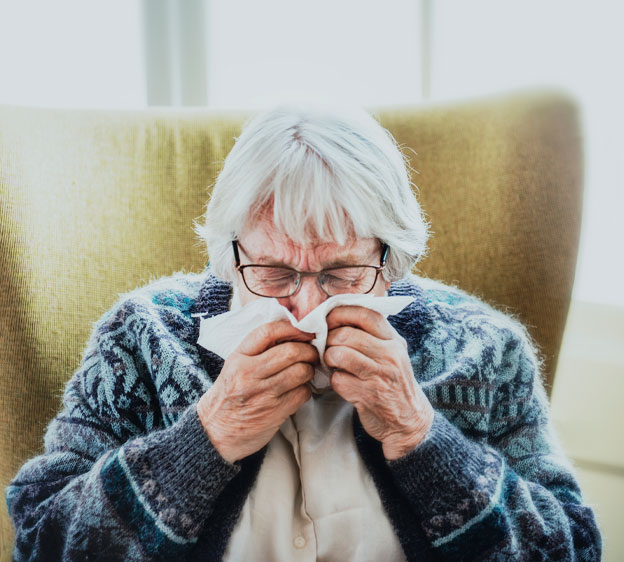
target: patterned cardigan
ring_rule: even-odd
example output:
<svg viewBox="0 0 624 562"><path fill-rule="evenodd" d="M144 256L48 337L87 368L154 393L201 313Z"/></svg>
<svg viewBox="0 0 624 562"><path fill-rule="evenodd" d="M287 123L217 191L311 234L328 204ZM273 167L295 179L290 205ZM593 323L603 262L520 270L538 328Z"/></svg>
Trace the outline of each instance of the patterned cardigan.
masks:
<svg viewBox="0 0 624 562"><path fill-rule="evenodd" d="M5 498L16 529L15 560L200 560L221 560L238 516L260 468L267 447L231 465L214 448L200 424L194 405L220 373L224 360L198 346L199 312L209 316L227 312L233 288L207 271L201 274L176 274L124 296L95 326L80 366L66 386L63 408L45 432L45 453L26 462L7 489ZM370 472L408 561L446 560L600 560L601 541L592 510L584 505L577 483L553 433L537 357L524 329L516 321L457 289L415 277L391 284L389 295L414 295L415 302L388 320L406 341L415 376L436 411L432 432L422 444L399 460L385 461L380 443L367 435L354 412L353 429L357 447Z"/></svg>

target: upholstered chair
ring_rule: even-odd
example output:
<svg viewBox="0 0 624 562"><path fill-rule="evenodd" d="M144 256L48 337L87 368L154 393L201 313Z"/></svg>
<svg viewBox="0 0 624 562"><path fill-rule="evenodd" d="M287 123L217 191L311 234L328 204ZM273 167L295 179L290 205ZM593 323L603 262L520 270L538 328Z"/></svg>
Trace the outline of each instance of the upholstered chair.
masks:
<svg viewBox="0 0 624 562"><path fill-rule="evenodd" d="M200 271L208 260L193 232L193 220L202 216L212 184L246 115L202 110L153 109L137 112L33 109L0 106L0 486L3 490L24 461L41 451L46 425L59 409L63 387L77 367L93 323L113 304L118 295L156 278L181 270ZM374 113L398 140L407 156L432 233L428 256L419 264L417 273L448 282L475 294L524 321L542 353L546 387L551 388L571 294L579 235L582 192L581 141L575 105L557 92L537 92L462 103L380 109ZM9 561L14 538L4 501L0 503L0 561Z"/></svg>

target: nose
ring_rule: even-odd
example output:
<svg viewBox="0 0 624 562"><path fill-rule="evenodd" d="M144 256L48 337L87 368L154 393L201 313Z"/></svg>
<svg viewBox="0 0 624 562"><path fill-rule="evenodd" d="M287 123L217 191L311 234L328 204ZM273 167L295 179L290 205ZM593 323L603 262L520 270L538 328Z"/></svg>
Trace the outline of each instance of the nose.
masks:
<svg viewBox="0 0 624 562"><path fill-rule="evenodd" d="M316 277L303 277L298 291L292 296L278 301L289 310L298 321L304 318L310 312L329 297L323 292L318 283Z"/></svg>

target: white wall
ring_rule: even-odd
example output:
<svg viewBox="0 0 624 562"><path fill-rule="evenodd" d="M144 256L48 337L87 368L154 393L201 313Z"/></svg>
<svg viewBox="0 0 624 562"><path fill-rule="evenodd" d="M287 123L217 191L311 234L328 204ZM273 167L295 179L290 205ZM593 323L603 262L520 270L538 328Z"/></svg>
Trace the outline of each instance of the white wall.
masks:
<svg viewBox="0 0 624 562"><path fill-rule="evenodd" d="M624 74L623 70L624 38L621 28L624 17L624 4L610 0L525 0L518 2L495 0L434 0L433 5L431 95L437 99L475 97L506 90L539 86L561 88L577 99L581 107L585 141L586 189L581 246L574 293L575 300L624 305L624 265L622 245L624 241L624 157Z"/></svg>
<svg viewBox="0 0 624 562"><path fill-rule="evenodd" d="M5 104L57 107L105 107L114 108L145 107L145 75L143 61L143 41L141 31L141 3L137 0L108 0L104 2L92 2L81 0L57 0L50 2L43 0L0 0L0 103Z"/></svg>
<svg viewBox="0 0 624 562"><path fill-rule="evenodd" d="M317 0L313 2L286 0L264 0L260 2L245 0L210 0L207 11L208 85L208 103L215 107L260 107L291 99L312 99L370 105L416 102L421 96L420 15L420 2L411 0Z"/></svg>
<svg viewBox="0 0 624 562"><path fill-rule="evenodd" d="M620 562L624 556L624 535L621 531L621 510L624 497L624 415L621 403L624 392L624 356L622 352L624 337L624 308L574 301L569 315L552 396L552 417L564 447L577 469L577 473L585 499L595 510L604 540L603 562Z"/></svg>

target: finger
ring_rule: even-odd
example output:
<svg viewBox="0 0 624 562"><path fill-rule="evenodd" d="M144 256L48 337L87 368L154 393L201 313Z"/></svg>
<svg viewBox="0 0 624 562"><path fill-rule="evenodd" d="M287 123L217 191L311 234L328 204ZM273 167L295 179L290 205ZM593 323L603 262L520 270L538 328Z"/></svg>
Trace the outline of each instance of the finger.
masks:
<svg viewBox="0 0 624 562"><path fill-rule="evenodd" d="M265 388L275 396L279 397L302 385L304 385L312 379L314 375L314 367L308 363L296 363L290 366L276 374L264 380Z"/></svg>
<svg viewBox="0 0 624 562"><path fill-rule="evenodd" d="M329 331L326 342L327 347L336 346L346 346L352 348L369 357L382 357L389 353L388 344L388 340L382 340L361 329L348 326L340 326Z"/></svg>
<svg viewBox="0 0 624 562"><path fill-rule="evenodd" d="M355 405L356 404L361 402L362 387L362 381L350 373L338 370L333 373L330 379L330 383L333 390L346 401Z"/></svg>
<svg viewBox="0 0 624 562"><path fill-rule="evenodd" d="M257 355L282 342L289 341L311 341L315 336L297 329L287 320L281 320L264 324L258 327L248 334L239 346L237 350L241 353L247 355Z"/></svg>
<svg viewBox="0 0 624 562"><path fill-rule="evenodd" d="M355 376L360 379L365 379L375 375L380 367L371 358L356 350L346 346L333 346L326 349L324 356L325 363L332 368L345 371Z"/></svg>
<svg viewBox="0 0 624 562"><path fill-rule="evenodd" d="M354 306L340 306L333 309L327 316L327 325L329 330L342 326L352 326L365 331L372 335L381 339L391 339L394 335L394 330L390 325L384 316L377 312L364 307Z"/></svg>
<svg viewBox="0 0 624 562"><path fill-rule="evenodd" d="M258 364L258 374L260 378L270 377L297 363L304 363L312 365L319 363L319 355L317 349L309 343L295 342L288 342L276 345L261 354L254 357Z"/></svg>
<svg viewBox="0 0 624 562"><path fill-rule="evenodd" d="M287 392L280 397L280 402L287 416L294 414L299 408L302 405L310 399L312 392L308 385L301 385Z"/></svg>

